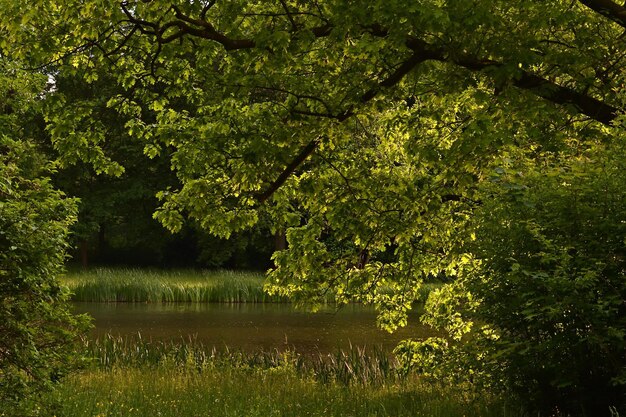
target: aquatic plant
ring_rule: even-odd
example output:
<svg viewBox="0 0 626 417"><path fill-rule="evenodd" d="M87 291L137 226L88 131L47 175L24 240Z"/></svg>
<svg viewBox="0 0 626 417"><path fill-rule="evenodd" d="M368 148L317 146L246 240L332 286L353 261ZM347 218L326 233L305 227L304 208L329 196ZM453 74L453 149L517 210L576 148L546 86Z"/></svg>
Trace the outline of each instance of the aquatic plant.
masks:
<svg viewBox="0 0 626 417"><path fill-rule="evenodd" d="M282 296L268 294L263 290L264 278L263 273L225 270L193 270L189 269L169 270L123 268L96 268L88 270L72 270L62 277L61 281L72 293L71 301L88 302L142 302L243 303L287 303L289 299ZM426 283L419 290L419 303L424 303L432 290L441 286L441 283ZM334 304L334 295L328 294L324 299L325 304Z"/></svg>
<svg viewBox="0 0 626 417"><path fill-rule="evenodd" d="M106 335L100 338L83 340L86 356L90 358L93 369L108 369L133 367L138 368L157 368L164 367L185 370L203 371L209 369L233 367L239 369L259 370L280 369L289 369L301 376L310 377L323 383L336 382L346 385L357 384L374 384L379 385L407 378L407 374L400 371L397 361L381 348L369 348L353 346L346 350L339 349L334 353L318 353L302 354L291 348L251 352L225 347L221 349L204 345L191 337L174 341L157 341L147 340L138 333L135 337L127 337Z"/></svg>
<svg viewBox="0 0 626 417"><path fill-rule="evenodd" d="M271 296L263 291L263 275L255 272L238 272L223 270L216 271L131 269L117 268L99 268L86 271L73 271L62 278L62 283L67 286L72 293L72 301L105 302L183 302L206 303L210 302L231 303L253 303L286 302L285 297Z"/></svg>

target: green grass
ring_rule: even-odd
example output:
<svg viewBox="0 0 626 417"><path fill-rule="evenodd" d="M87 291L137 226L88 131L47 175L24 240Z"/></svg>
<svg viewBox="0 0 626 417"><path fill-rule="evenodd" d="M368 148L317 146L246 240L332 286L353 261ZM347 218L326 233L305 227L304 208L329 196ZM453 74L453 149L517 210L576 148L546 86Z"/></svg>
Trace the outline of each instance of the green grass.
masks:
<svg viewBox="0 0 626 417"><path fill-rule="evenodd" d="M99 340L85 341L86 353L94 359L84 371L62 379L55 392L43 396L46 412L40 415L61 417L156 416L162 417L229 416L318 416L507 417L525 417L523 413L515 407L488 395L474 393L467 389L428 384L414 375L398 372L396 364L380 351L368 352L356 349L331 355L302 356L292 351L248 353L227 350L219 352L191 341L175 343L151 343L138 338L122 338L107 337Z"/></svg>
<svg viewBox="0 0 626 417"><path fill-rule="evenodd" d="M362 385L346 386L332 383L322 384L310 378L304 378L288 368L256 369L243 369L232 367L220 367L201 372L194 370L160 367L155 369L117 368L110 370L90 370L68 379L60 387L61 407L51 414L58 417L115 416L157 416L161 417L212 416L273 416L292 417L315 416L357 416L468 417L472 416L491 417L521 417L522 414L508 409L501 403L488 401L483 397L473 397L451 389L437 388L415 382L390 384L383 386Z"/></svg>
<svg viewBox="0 0 626 417"><path fill-rule="evenodd" d="M72 301L89 302L167 302L220 303L259 303L290 302L286 297L271 296L264 292L263 287L264 277L262 273L221 270L214 271L200 270L167 270L120 268L97 268L86 270L70 270L60 281L68 287L72 294ZM420 300L425 300L429 292L441 285L435 283L423 284L420 290ZM333 303L333 296L329 295L326 303Z"/></svg>
<svg viewBox="0 0 626 417"><path fill-rule="evenodd" d="M115 268L98 268L84 271L78 270L68 272L60 281L72 291L72 301L103 302L183 302L206 303L212 302L229 303L247 302L251 303L286 302L284 298L268 295L263 290L263 277L262 273L222 271L172 270L127 269Z"/></svg>
<svg viewBox="0 0 626 417"><path fill-rule="evenodd" d="M239 350L210 348L192 339L174 342L168 341L146 341L139 336L131 337L115 337L110 335L94 340L85 340L84 344L86 357L90 358L91 369L140 368L149 368L154 369L165 366L180 369L204 370L219 367L246 369L278 369L287 367L302 377L309 377L324 383L341 383L345 385L359 384L368 385L381 385L406 379L406 375L388 353L379 348L369 349L356 347L346 350L339 350L331 354L320 353L303 355L291 350L281 350L246 352Z"/></svg>

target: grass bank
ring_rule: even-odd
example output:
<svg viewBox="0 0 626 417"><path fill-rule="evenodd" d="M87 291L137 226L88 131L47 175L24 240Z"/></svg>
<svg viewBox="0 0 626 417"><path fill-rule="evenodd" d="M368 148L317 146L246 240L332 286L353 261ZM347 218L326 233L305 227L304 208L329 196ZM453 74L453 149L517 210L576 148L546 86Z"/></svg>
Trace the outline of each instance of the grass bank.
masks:
<svg viewBox="0 0 626 417"><path fill-rule="evenodd" d="M157 302L232 303L247 302L252 303L287 302L284 298L268 295L263 290L263 277L262 273L225 271L165 270L107 268L95 268L97 269L69 271L60 281L70 289L73 301L98 302Z"/></svg>
<svg viewBox="0 0 626 417"><path fill-rule="evenodd" d="M192 342L168 343L151 343L138 339L107 338L86 342L86 351L93 359L89 367L80 373L64 379L50 399L49 415L60 417L157 416L163 417L210 416L329 416L498 417L524 417L523 413L499 400L458 388L431 385L420 381L415 375L400 372L396 364L381 352L356 349L331 355L301 356L293 352L250 353L208 350L204 346Z"/></svg>
<svg viewBox="0 0 626 417"><path fill-rule="evenodd" d="M288 298L268 295L263 289L264 275L260 273L223 270L212 271L206 270L171 270L116 268L96 268L87 270L70 270L60 280L72 293L72 300L82 302L158 302L229 303L284 303L289 302ZM429 292L441 284L424 284L421 290L421 299L425 299ZM327 303L332 304L334 298L330 294L327 299Z"/></svg>
<svg viewBox="0 0 626 417"><path fill-rule="evenodd" d="M416 383L396 383L383 386L361 385L322 384L310 378L304 378L287 367L267 369L216 368L206 372L195 370L161 367L154 369L120 368L87 371L65 381L57 394L62 404L53 412L57 417L154 416L164 417L227 416L263 416L299 417L308 416L357 416L468 417L472 416L491 417L519 417L523 416L500 403L489 401L483 397L471 397L451 389L436 388Z"/></svg>

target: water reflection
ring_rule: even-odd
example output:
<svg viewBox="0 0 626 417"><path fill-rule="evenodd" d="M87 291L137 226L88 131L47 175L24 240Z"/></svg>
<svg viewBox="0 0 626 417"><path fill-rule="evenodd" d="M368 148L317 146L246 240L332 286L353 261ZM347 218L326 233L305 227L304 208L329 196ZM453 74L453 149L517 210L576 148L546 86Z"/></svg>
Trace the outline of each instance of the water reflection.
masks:
<svg viewBox="0 0 626 417"><path fill-rule="evenodd" d="M302 352L320 351L331 352L351 346L381 346L386 350L391 350L400 340L408 338L422 338L433 334L431 330L418 322L417 317L411 317L408 327L390 334L375 327L375 314L374 309L358 305L348 305L337 311L331 307L316 313L299 310L287 304L143 304L121 303L75 303L75 311L89 314L95 318L94 336L101 336L107 333L114 335L136 335L139 331L144 339L173 340L192 337L206 345L219 348L224 346L251 351L290 347Z"/></svg>

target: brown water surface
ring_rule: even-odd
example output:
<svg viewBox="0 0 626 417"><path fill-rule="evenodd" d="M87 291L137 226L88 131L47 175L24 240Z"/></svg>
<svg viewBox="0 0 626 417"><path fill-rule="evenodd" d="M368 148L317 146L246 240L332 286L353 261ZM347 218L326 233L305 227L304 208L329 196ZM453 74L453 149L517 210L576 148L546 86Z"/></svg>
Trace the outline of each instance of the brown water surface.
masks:
<svg viewBox="0 0 626 417"><path fill-rule="evenodd" d="M347 305L338 310L331 308L315 313L299 310L288 304L150 304L128 303L74 303L77 312L90 314L94 319L95 327L91 333L95 337L111 334L117 336L136 336L139 332L144 339L161 340L176 340L193 338L207 346L224 347L249 351L294 348L300 352L318 352L326 353L354 346L381 347L389 352L400 340L410 338L419 339L433 335L433 330L420 324L416 316L410 317L409 326L390 334L377 328L375 324L376 315L374 309L358 305Z"/></svg>

